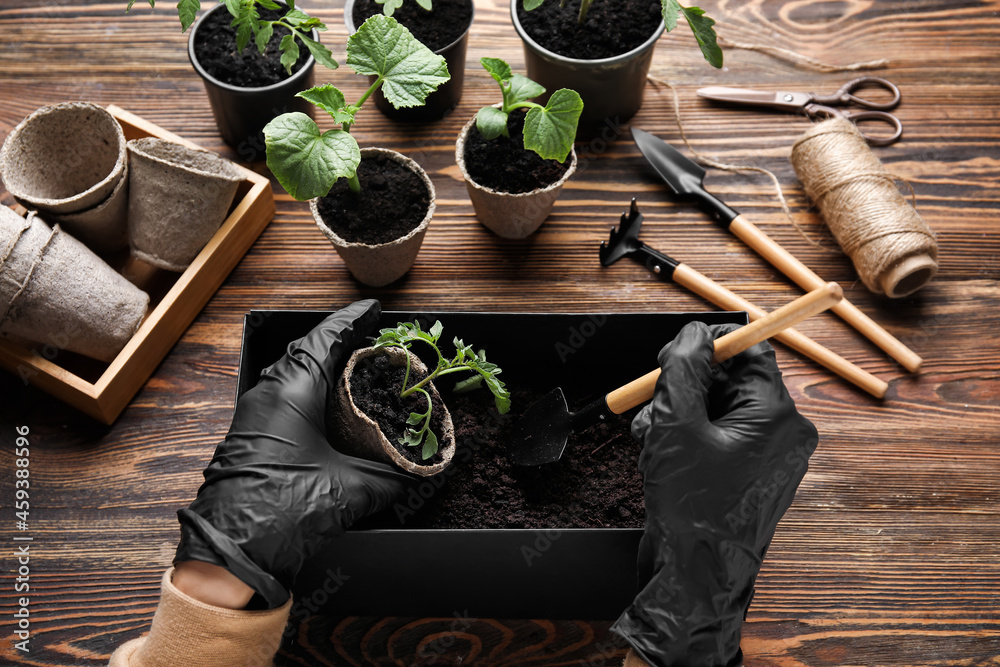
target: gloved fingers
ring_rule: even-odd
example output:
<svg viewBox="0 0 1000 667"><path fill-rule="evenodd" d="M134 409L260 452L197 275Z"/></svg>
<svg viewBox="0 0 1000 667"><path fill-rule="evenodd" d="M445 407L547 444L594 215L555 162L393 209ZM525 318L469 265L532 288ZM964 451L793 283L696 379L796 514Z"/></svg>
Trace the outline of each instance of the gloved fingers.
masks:
<svg viewBox="0 0 1000 667"><path fill-rule="evenodd" d="M271 432L293 435L297 423L308 423L324 431L325 413L329 390L335 383L342 364L350 352L376 331L381 309L378 301L370 299L356 302L330 315L304 337L289 344L286 354L277 362L262 372L259 383L238 400L233 422L233 430ZM279 432L271 424L286 424Z"/></svg>
<svg viewBox="0 0 1000 667"><path fill-rule="evenodd" d="M335 463L331 465L331 477L334 489L340 489L344 503L344 511L341 522L342 528L346 529L362 518L386 509L401 499L407 490L424 478L417 477L393 465L363 459L339 453Z"/></svg>
<svg viewBox="0 0 1000 667"><path fill-rule="evenodd" d="M647 404L638 413L631 423L631 434L633 438L640 443L644 442L647 434L651 426L651 420L652 404Z"/></svg>

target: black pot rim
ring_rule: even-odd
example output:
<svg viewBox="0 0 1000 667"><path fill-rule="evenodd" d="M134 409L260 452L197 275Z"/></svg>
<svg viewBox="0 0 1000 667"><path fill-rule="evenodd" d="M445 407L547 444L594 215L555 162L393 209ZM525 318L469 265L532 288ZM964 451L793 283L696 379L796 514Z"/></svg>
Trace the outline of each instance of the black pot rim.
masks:
<svg viewBox="0 0 1000 667"><path fill-rule="evenodd" d="M511 19L517 33L527 47L541 55L567 64L596 67L617 65L632 60L648 50L653 48L658 40L665 30L665 25L662 18L657 28L647 40L632 50L612 57L596 59L581 59L564 56L553 51L543 46L529 36L519 20L517 14L517 3L522 0L510 0L510 7Z"/></svg>
<svg viewBox="0 0 1000 667"><path fill-rule="evenodd" d="M224 3L220 3L205 12L192 26L188 42L188 54L190 63L200 77L218 87L235 94L245 94L249 95L274 91L288 84L298 78L304 78L310 70L314 68L316 62L314 56L310 55L300 70L285 79L270 85L257 87L240 87L220 81L207 72L197 59L195 54L194 45L197 32L202 25L204 19L212 13L221 10L226 11ZM311 34L315 41L319 41L319 34L314 28Z"/></svg>
<svg viewBox="0 0 1000 667"><path fill-rule="evenodd" d="M468 25L461 35L451 43L434 51L435 54L439 55L453 48L467 37L475 20L475 4L474 0L466 0L472 9L472 14L470 17ZM350 35L353 35L357 29L354 25L352 16L354 3L354 0L346 0L344 11L344 22Z"/></svg>

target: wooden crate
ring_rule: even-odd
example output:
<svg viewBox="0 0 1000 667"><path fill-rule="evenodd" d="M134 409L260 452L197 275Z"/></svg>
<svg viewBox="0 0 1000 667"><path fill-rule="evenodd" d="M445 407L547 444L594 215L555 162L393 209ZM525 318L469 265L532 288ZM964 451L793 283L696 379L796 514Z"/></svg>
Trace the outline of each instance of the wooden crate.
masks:
<svg viewBox="0 0 1000 667"><path fill-rule="evenodd" d="M179 274L154 268L123 255L120 262L108 261L131 281L151 294L150 310L139 329L113 362L106 364L41 343L30 348L0 339L0 365L29 383L106 424L111 424L128 404L274 216L275 210L272 190L267 178L241 167L246 178L239 188L229 215L216 234L187 269ZM127 140L155 136L196 148L199 146L111 104L107 110L120 122Z"/></svg>

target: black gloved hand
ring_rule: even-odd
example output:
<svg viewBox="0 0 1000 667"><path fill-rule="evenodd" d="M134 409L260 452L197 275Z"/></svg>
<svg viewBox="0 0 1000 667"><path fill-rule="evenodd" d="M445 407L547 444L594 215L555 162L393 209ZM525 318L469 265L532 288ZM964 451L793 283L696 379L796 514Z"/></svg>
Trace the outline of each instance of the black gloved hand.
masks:
<svg viewBox="0 0 1000 667"><path fill-rule="evenodd" d="M765 341L717 367L712 365L713 339L734 328L690 323L658 355L662 370L653 400L632 422L633 436L645 444L638 464L643 475L646 516L638 563L641 592L613 627L645 661L656 667L720 667L741 664L740 633L760 566L779 520L790 505L817 443L816 427L798 413L783 384L772 348Z"/></svg>
<svg viewBox="0 0 1000 667"><path fill-rule="evenodd" d="M190 508L178 511L182 535L174 561L199 560L224 567L261 595L271 609L288 600L290 585L306 559L357 520L390 504L413 478L395 467L344 455L334 450L326 438L325 415L329 388L333 386L350 352L376 331L380 310L379 302L366 299L333 314L303 338L290 344L286 356L261 373L260 383L239 399L231 428L204 473L205 481Z"/></svg>

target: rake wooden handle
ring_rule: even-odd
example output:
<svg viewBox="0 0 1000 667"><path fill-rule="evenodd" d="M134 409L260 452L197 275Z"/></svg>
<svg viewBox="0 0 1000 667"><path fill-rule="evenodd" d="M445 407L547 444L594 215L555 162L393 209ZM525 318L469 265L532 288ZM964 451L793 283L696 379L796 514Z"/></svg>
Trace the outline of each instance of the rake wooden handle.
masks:
<svg viewBox="0 0 1000 667"><path fill-rule="evenodd" d="M814 290L823 285L824 281L815 273L740 214L729 223L728 229L776 268L802 288L808 290ZM845 299L831 309L863 335L883 350L910 372L916 372L922 364L922 359L916 354L846 299Z"/></svg>
<svg viewBox="0 0 1000 667"><path fill-rule="evenodd" d="M789 328L774 335L775 339L813 360L877 398L885 397L889 384L852 363L793 328ZM673 271L672 280L716 305L727 310L745 310L753 321L764 317L768 313L682 262Z"/></svg>
<svg viewBox="0 0 1000 667"><path fill-rule="evenodd" d="M757 320L715 340L713 359L714 363L720 363L787 328L811 316L830 308L843 299L843 291L837 283L828 283L820 288L812 291ZM652 399L660 370L657 369L609 393L606 398L608 408L617 415L625 411Z"/></svg>

